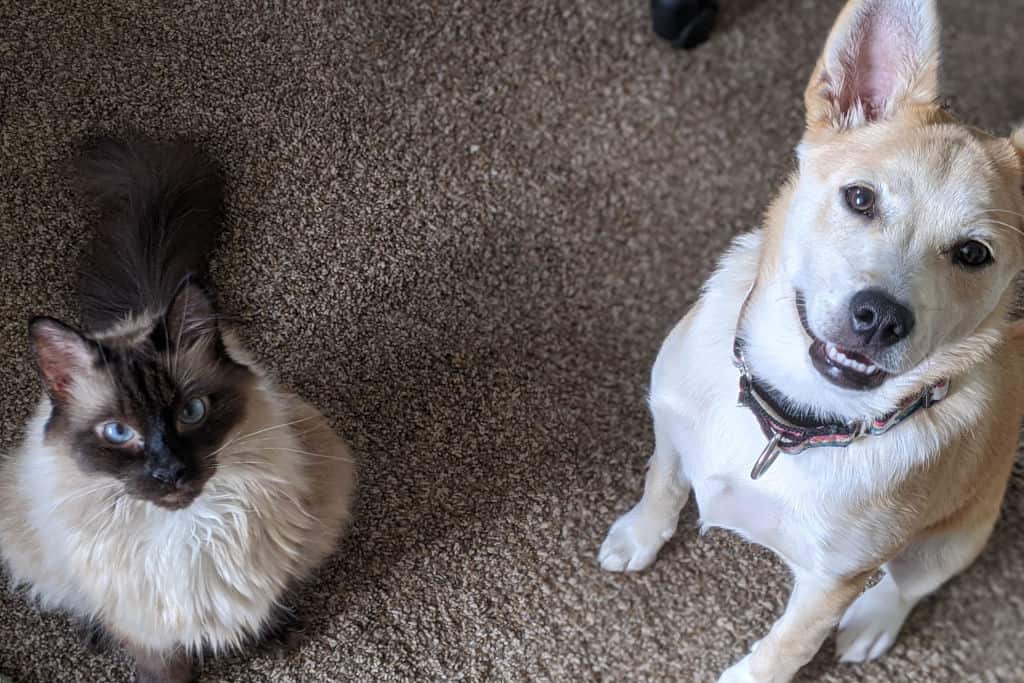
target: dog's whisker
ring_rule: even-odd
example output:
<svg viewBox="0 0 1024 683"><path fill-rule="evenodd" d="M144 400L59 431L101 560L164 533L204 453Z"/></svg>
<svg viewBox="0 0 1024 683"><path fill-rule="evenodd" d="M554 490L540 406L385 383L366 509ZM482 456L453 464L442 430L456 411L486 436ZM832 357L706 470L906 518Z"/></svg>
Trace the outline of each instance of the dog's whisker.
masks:
<svg viewBox="0 0 1024 683"><path fill-rule="evenodd" d="M996 225L1002 226L1023 236L1024 236L1024 231L1017 227L1002 221L990 218L984 218L983 221L989 223Z"/></svg>
<svg viewBox="0 0 1024 683"><path fill-rule="evenodd" d="M984 213L1004 213L1012 215L1024 219L1024 214L1014 211L1006 209L985 209L981 211Z"/></svg>

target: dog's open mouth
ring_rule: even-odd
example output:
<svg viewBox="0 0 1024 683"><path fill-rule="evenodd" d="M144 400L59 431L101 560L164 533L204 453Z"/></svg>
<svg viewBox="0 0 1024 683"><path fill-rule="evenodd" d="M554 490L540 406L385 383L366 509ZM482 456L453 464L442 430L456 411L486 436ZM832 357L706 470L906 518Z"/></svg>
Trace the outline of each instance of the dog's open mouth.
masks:
<svg viewBox="0 0 1024 683"><path fill-rule="evenodd" d="M805 303L801 294L796 297L799 317L805 333L813 340L808 353L816 370L832 383L845 388L857 390L868 390L880 386L889 375L870 359L862 354L845 349L819 339L811 331L807 322Z"/></svg>
<svg viewBox="0 0 1024 683"><path fill-rule="evenodd" d="M888 377L886 373L865 356L816 339L812 334L813 342L809 351L814 367L831 382L845 388L861 390L871 389L880 385Z"/></svg>

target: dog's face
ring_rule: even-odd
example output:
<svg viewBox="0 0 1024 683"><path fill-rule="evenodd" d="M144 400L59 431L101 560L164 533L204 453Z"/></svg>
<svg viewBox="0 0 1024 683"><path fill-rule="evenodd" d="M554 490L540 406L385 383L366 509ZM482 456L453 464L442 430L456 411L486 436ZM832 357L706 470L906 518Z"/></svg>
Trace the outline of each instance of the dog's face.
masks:
<svg viewBox="0 0 1024 683"><path fill-rule="evenodd" d="M810 352L815 367L832 382L851 389L869 389L918 365L942 346L962 340L998 309L1024 260L1021 236L1022 216L1013 150L1006 141L986 139L955 123L918 125L916 121L896 120L806 142L801 148L800 169L782 243L784 269L794 288L804 328L814 340Z"/></svg>
<svg viewBox="0 0 1024 683"><path fill-rule="evenodd" d="M930 2L865 2L854 5L836 26L807 91L808 131L798 150L799 165L780 243L782 269L794 292L800 323L810 343L808 351L813 368L834 386L861 391L873 390L1003 317L1015 277L1024 267L1024 195L1022 191L1020 143L993 137L958 123L936 106L937 30Z"/></svg>

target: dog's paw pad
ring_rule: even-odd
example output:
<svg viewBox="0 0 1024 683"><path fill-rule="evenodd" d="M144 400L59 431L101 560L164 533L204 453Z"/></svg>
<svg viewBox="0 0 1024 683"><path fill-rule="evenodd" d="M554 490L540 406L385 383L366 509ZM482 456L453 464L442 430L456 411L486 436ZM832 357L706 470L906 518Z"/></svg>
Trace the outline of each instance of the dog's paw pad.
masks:
<svg viewBox="0 0 1024 683"><path fill-rule="evenodd" d="M604 570L615 572L644 570L653 562L662 545L671 537L675 530L675 520L664 524L653 523L634 509L617 520L612 526L600 549L598 557L601 566Z"/></svg>
<svg viewBox="0 0 1024 683"><path fill-rule="evenodd" d="M836 644L838 660L845 662L862 662L875 659L883 655L893 645L911 607L902 599L891 580L883 582L865 592L850 607L840 621Z"/></svg>

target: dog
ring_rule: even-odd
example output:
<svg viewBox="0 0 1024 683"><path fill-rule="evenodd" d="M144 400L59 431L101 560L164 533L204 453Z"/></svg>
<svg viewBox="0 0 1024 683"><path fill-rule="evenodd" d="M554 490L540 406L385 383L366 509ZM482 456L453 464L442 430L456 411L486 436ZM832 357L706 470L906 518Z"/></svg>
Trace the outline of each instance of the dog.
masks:
<svg viewBox="0 0 1024 683"><path fill-rule="evenodd" d="M703 526L726 528L777 553L792 570L794 584L785 612L748 654L721 675L719 683L788 681L814 656L836 625L839 659L856 663L880 657L891 646L913 606L968 566L982 550L994 526L1014 463L1024 405L1024 326L1011 320L1019 273L1024 267L1024 128L1003 139L962 124L938 104L939 23L934 0L852 0L838 17L805 91L806 131L797 148L797 167L769 208L762 228L737 238L709 280L696 304L668 335L653 366L649 400L656 440L640 502L613 523L598 553L605 571L644 570L675 531L680 512L692 489ZM885 573L879 584L864 589L880 568Z"/></svg>

